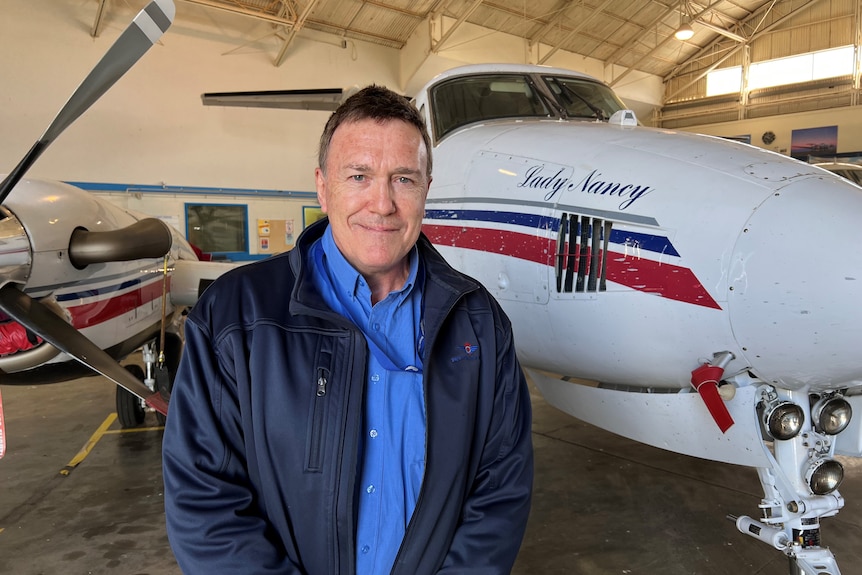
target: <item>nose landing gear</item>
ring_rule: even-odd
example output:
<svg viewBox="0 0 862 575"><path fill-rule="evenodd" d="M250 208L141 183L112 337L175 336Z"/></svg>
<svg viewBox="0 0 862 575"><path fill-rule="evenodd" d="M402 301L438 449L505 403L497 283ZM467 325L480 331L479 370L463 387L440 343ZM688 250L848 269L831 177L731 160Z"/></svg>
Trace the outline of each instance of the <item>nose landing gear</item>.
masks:
<svg viewBox="0 0 862 575"><path fill-rule="evenodd" d="M157 392L167 401L169 397L182 351L183 341L177 333L166 333L164 341L164 361L160 362L157 341L151 341L143 346L142 352L144 367L133 363L124 367L152 391ZM139 397L118 386L116 392L116 408L119 422L122 428L132 428L140 426L144 423L146 412L146 405ZM161 427L165 424L166 416L156 411L156 420Z"/></svg>

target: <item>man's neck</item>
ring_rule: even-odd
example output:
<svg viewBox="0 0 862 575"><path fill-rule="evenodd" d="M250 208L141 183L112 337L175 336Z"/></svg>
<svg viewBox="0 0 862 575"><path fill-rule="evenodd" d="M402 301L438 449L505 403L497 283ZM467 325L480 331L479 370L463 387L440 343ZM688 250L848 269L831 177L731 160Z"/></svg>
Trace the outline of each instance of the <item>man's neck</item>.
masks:
<svg viewBox="0 0 862 575"><path fill-rule="evenodd" d="M362 275L368 285L371 292L371 304L373 305L387 297L390 292L402 290L409 276L409 257L405 257L397 269L385 273L380 275Z"/></svg>

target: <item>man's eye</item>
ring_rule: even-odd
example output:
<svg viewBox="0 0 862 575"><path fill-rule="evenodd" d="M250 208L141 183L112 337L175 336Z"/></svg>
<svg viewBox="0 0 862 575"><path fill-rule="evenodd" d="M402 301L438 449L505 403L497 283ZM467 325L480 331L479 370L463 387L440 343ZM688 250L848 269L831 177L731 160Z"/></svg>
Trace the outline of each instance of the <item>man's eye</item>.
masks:
<svg viewBox="0 0 862 575"><path fill-rule="evenodd" d="M361 174L356 174L351 176L352 181L361 182L365 180L365 175Z"/></svg>
<svg viewBox="0 0 862 575"><path fill-rule="evenodd" d="M409 178L405 176L400 176L402 177L398 177L396 181L400 184L411 184L412 180Z"/></svg>

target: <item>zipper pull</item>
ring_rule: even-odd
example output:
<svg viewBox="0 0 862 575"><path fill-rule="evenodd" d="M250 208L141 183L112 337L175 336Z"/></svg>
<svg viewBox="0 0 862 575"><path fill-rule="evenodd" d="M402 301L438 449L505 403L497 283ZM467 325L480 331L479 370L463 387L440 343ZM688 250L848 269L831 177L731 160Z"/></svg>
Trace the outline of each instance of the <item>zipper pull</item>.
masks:
<svg viewBox="0 0 862 575"><path fill-rule="evenodd" d="M318 369L317 389L316 394L319 397L323 397L326 393L326 386L327 382L324 369Z"/></svg>

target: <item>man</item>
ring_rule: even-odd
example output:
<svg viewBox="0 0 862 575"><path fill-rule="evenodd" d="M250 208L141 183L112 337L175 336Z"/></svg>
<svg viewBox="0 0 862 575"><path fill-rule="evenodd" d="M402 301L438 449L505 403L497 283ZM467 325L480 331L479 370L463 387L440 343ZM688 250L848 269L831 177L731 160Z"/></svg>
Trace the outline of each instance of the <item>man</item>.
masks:
<svg viewBox="0 0 862 575"><path fill-rule="evenodd" d="M509 573L517 554L528 517L532 479L529 393L515 354L510 323L491 296L479 284L449 267L420 231L431 174L431 147L423 120L408 100L382 87L370 86L348 99L330 118L321 139L316 181L319 203L328 218L305 229L290 252L236 269L213 283L187 318L185 350L174 386L164 438L163 459L168 536L180 567L188 574L356 574Z"/></svg>

